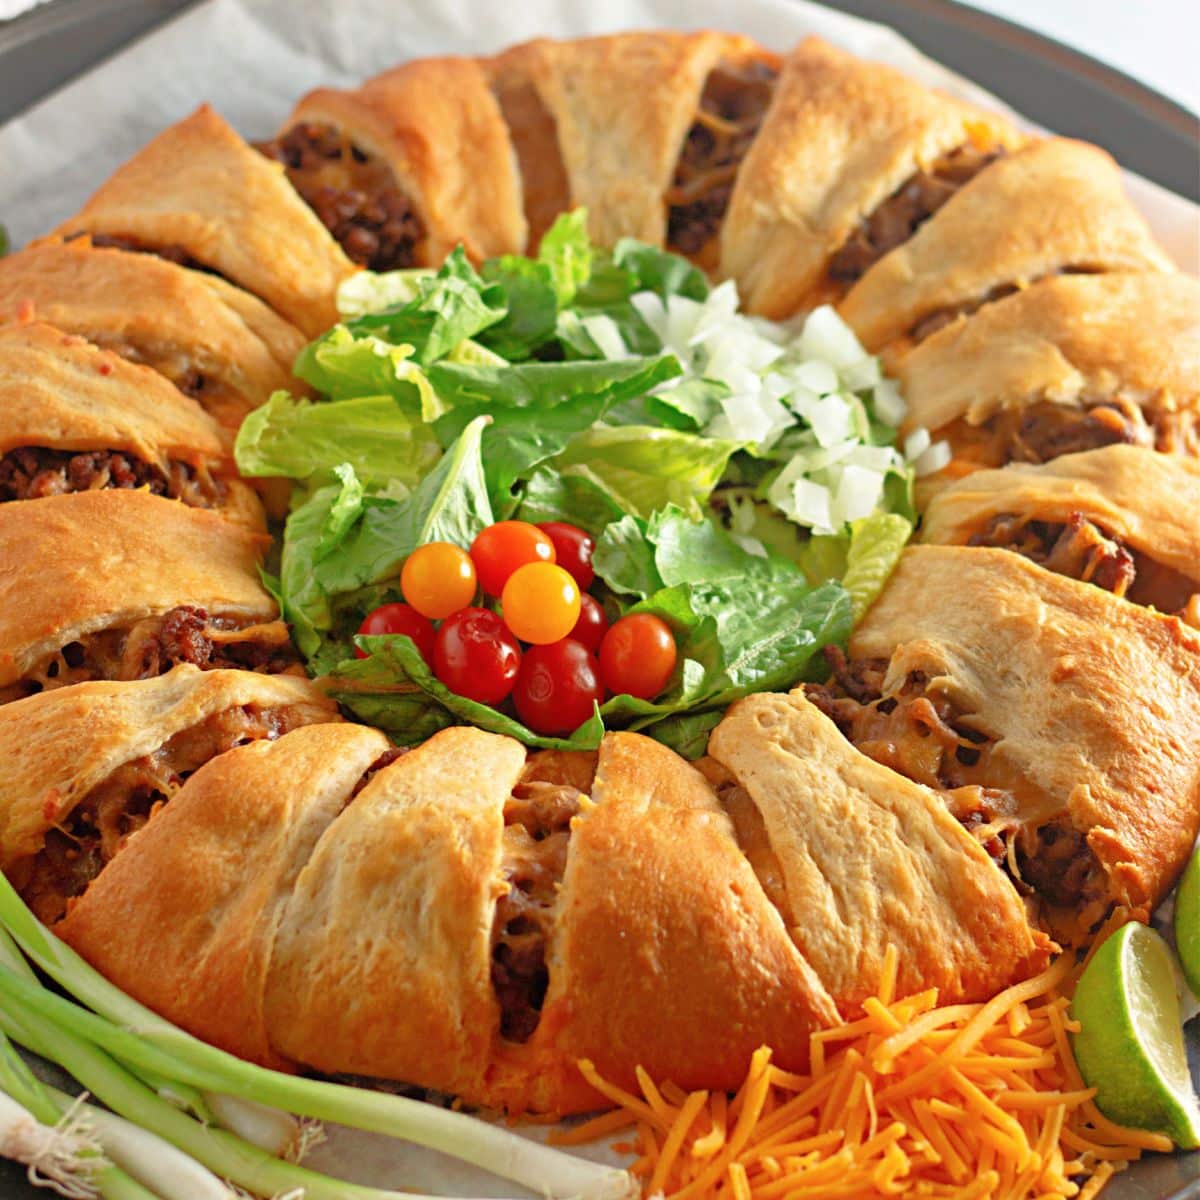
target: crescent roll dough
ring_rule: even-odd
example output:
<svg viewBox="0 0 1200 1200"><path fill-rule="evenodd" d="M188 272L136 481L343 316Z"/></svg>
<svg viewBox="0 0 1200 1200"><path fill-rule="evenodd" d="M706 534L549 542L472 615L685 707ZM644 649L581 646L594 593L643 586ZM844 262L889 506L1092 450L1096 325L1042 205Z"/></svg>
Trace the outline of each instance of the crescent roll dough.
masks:
<svg viewBox="0 0 1200 1200"><path fill-rule="evenodd" d="M898 994L906 995L935 985L943 1002L984 999L1045 965L1049 953L1046 938L1032 930L1016 889L934 793L860 754L799 690L789 695L757 694L735 703L710 738L709 753L729 770L757 808L784 881L792 938L846 1013L879 990L887 946L898 951Z"/></svg>
<svg viewBox="0 0 1200 1200"><path fill-rule="evenodd" d="M415 246L411 265L437 266L460 241L474 260L524 250L527 232L521 201L520 181L512 143L483 66L470 58L441 58L411 62L377 76L351 92L320 88L301 99L283 128L287 130L306 122L339 130L360 153L386 165L394 181L415 210L423 235Z"/></svg>
<svg viewBox="0 0 1200 1200"><path fill-rule="evenodd" d="M926 319L979 307L1000 293L1058 273L1074 271L1175 271L1170 259L1155 242L1146 223L1124 194L1119 168L1109 155L1095 146L1066 139L1048 139L1001 158L968 183L907 241L875 264L846 296L840 312L872 353L896 342L895 355L924 335Z"/></svg>
<svg viewBox="0 0 1200 1200"><path fill-rule="evenodd" d="M24 498L106 487L146 486L144 474L155 493L211 510L258 530L264 523L261 505L251 489L237 479L233 461L219 427L198 405L152 371L42 323L0 328L0 460L20 449L50 451L52 462L36 452L25 472L32 479ZM125 470L143 469L131 482L102 465L78 479L67 464L73 455L103 454L120 452ZM36 472L49 468L47 481L39 486ZM5 488L0 482L0 498L5 498Z"/></svg>
<svg viewBox="0 0 1200 1200"><path fill-rule="evenodd" d="M941 491L925 510L920 535L922 542L944 545L995 545L1014 549L1056 571L1093 582L1130 599L1169 612L1184 608L1200 587L1200 461L1121 444L1064 456L1042 465L1012 464L1005 468L974 473Z"/></svg>
<svg viewBox="0 0 1200 1200"><path fill-rule="evenodd" d="M959 147L987 149L1020 141L1003 121L933 91L884 66L856 59L815 38L808 38L786 61L770 108L739 173L721 236L720 275L736 279L745 309L777 320L840 294L842 289L825 275L831 259L864 220L917 173Z"/></svg>
<svg viewBox="0 0 1200 1200"><path fill-rule="evenodd" d="M269 539L206 512L141 491L98 490L58 496L32 502L0 505L0 561L22 567L0 575L0 690L12 685L55 687L80 678L114 677L114 673L138 667L140 639L152 637L156 630L138 623L161 617L181 607L195 607L242 630L242 637L288 644L274 602L259 581L257 566Z"/></svg>
<svg viewBox="0 0 1200 1200"><path fill-rule="evenodd" d="M57 932L120 986L194 1032L255 1061L408 1080L462 1095L468 1102L558 1113L587 1110L600 1100L577 1069L578 1058L593 1055L600 1071L632 1086L635 1062L698 1086L731 1087L760 1043L771 1043L779 1061L799 1067L807 1061L809 1033L838 1019L836 1009L764 895L711 788L697 771L672 752L635 734L608 735L598 755L530 756L515 741L463 726L445 730L394 762L382 736L366 729L330 724L223 754L201 769L71 905ZM515 883L523 837L527 853L538 857L548 840L562 852L547 886L552 918L543 935L549 984L536 1026L521 1042L504 1036L497 958L499 908ZM577 814L559 832L537 843L523 836L538 802L554 808L573 795Z"/></svg>
<svg viewBox="0 0 1200 1200"><path fill-rule="evenodd" d="M948 757L933 766L943 782L990 786L1002 792L973 809L968 821L1009 839L1007 860L1040 895L1046 920L1060 939L1079 943L1113 903L1144 917L1158 904L1190 851L1200 827L1200 766L1193 748L1200 743L1200 635L1175 619L1117 599L1098 588L1050 572L1015 554L999 549L917 546L907 549L887 586L850 640L853 659L887 661L881 694L904 705L921 693L933 704L937 720L927 710L907 709L926 730L926 748L946 739ZM904 758L907 748L893 737L893 752Z"/></svg>
<svg viewBox="0 0 1200 1200"><path fill-rule="evenodd" d="M48 923L61 918L69 901L80 894L178 788L181 780L214 757L246 741L274 738L302 724L340 720L335 705L306 679L228 670L205 672L185 663L159 678L132 682L90 682L39 694L0 708L0 755L6 766L0 781L0 866L42 919ZM170 927L160 923L157 928L169 935ZM111 925L105 941L113 942Z"/></svg>
<svg viewBox="0 0 1200 1200"><path fill-rule="evenodd" d="M69 911L55 931L119 987L184 1026L191 1033L252 1061L277 1067L290 1065L273 1051L264 1002L275 935L297 879L322 833L346 804L353 787L391 745L380 732L351 724L325 723L301 727L276 741L258 740L221 754L202 766L138 836L135 854L119 853Z"/></svg>
<svg viewBox="0 0 1200 1200"><path fill-rule="evenodd" d="M209 274L188 270L150 255L92 248L86 238L68 242L41 242L0 260L0 325L39 319L152 368L190 395L222 425L235 430L244 415L280 388L303 394L305 390L290 377L290 366L306 338L256 298Z"/></svg>
<svg viewBox="0 0 1200 1200"><path fill-rule="evenodd" d="M283 168L255 151L207 104L161 133L111 176L77 215L62 223L57 232L65 237L83 233L112 238L150 252L169 250L253 293L311 338L337 322L335 295L338 284L355 269L335 241L287 182Z"/></svg>
<svg viewBox="0 0 1200 1200"><path fill-rule="evenodd" d="M581 205L587 207L591 238L607 246L627 235L661 246L666 233L666 197L686 135L699 108L706 77L723 57L743 58L758 50L749 39L713 32L693 33L644 32L562 41L539 39L511 48L490 62L490 69L500 104L508 121L526 185L526 207L532 243L537 241L558 212Z"/></svg>
<svg viewBox="0 0 1200 1200"><path fill-rule="evenodd" d="M903 433L921 425L949 441L955 458L945 471L918 481L918 499L970 470L1018 459L1039 462L1117 442L1130 442L1190 456L1200 456L1200 283L1181 273L1132 273L1047 278L932 335L903 359L897 373L908 408Z"/></svg>

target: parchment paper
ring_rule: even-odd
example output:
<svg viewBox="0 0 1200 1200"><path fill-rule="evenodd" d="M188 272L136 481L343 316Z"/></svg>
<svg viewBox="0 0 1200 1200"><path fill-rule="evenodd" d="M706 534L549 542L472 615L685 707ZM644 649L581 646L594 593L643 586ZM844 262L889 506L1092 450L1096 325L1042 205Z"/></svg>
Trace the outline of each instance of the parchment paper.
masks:
<svg viewBox="0 0 1200 1200"><path fill-rule="evenodd" d="M347 86L407 58L446 53L484 54L535 35L575 36L641 27L724 28L742 31L781 51L809 33L818 34L864 57L892 64L935 86L993 108L1006 109L998 100L925 57L893 31L798 0L394 0L210 0L147 37L0 130L0 217L18 246L75 212L101 180L159 130L209 100L248 138L274 133L302 92L319 85ZM312 1153L308 1165L363 1183L463 1196L492 1197L527 1195L516 1188L436 1154L397 1148L382 1138L332 1129L327 1143ZM1129 191L1167 249L1186 270L1200 274L1200 208L1142 179L1127 173ZM602 1146L589 1155L616 1161ZM525 1127L529 1136L544 1137L545 1128Z"/></svg>

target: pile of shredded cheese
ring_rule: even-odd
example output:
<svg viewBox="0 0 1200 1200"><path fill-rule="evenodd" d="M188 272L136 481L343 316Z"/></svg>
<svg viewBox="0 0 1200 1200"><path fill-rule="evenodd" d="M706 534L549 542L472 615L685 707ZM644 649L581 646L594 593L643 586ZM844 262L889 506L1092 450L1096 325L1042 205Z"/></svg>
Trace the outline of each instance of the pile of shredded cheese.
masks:
<svg viewBox="0 0 1200 1200"><path fill-rule="evenodd" d="M754 1054L745 1082L733 1097L656 1083L639 1070L640 1097L610 1084L586 1061L579 1065L591 1084L618 1107L554 1139L561 1144L580 1144L632 1130L615 1148L637 1156L633 1169L647 1194L678 1200L849 1200L861 1197L944 1197L959 1200L1092 1199L1115 1173L1146 1150L1170 1151L1171 1141L1160 1135L1119 1127L1098 1112L1071 1056L1068 991L1078 970L1065 954L1043 973L1001 993L988 1002L937 1007L937 989L894 1000L896 956L890 952L879 994L864 1003L862 1018L812 1035L810 1072L796 1075L773 1066L767 1047Z"/></svg>

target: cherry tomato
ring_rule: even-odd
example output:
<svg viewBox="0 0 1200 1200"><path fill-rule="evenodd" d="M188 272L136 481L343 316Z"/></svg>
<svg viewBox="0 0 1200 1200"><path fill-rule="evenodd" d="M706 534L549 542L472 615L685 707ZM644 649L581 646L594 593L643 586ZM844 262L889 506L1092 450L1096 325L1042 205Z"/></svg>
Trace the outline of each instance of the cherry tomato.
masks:
<svg viewBox="0 0 1200 1200"><path fill-rule="evenodd" d="M434 620L444 618L470 604L476 593L476 572L470 556L458 546L444 542L431 542L416 548L405 562L401 575L401 590L407 603L423 616Z"/></svg>
<svg viewBox="0 0 1200 1200"><path fill-rule="evenodd" d="M488 595L500 597L507 581L514 571L526 564L537 562L555 563L555 545L551 538L535 525L520 521L502 521L484 528L473 541L470 552L481 586Z"/></svg>
<svg viewBox="0 0 1200 1200"><path fill-rule="evenodd" d="M605 633L599 652L602 679L606 687L615 694L627 693L642 699L653 699L660 694L670 678L677 659L677 649L671 629L661 618L649 613L639 613L621 618Z"/></svg>
<svg viewBox="0 0 1200 1200"><path fill-rule="evenodd" d="M595 704L604 700L598 662L585 646L573 639L568 638L546 645L535 645L525 652L513 692L513 700L520 719L535 733L548 736L569 734L592 716Z"/></svg>
<svg viewBox="0 0 1200 1200"><path fill-rule="evenodd" d="M610 625L601 604L588 594L584 592L581 596L581 605L579 618L568 636L584 645L590 653L595 654Z"/></svg>
<svg viewBox="0 0 1200 1200"><path fill-rule="evenodd" d="M520 567L511 575L503 590L501 600L505 624L522 641L540 645L559 641L567 636L575 626L581 612L581 600L579 588L569 573L561 567L551 563L537 562Z"/></svg>
<svg viewBox="0 0 1200 1200"><path fill-rule="evenodd" d="M519 670L522 656L516 640L496 613L480 607L466 607L448 616L437 631L434 647L433 666L436 677L455 693L480 703L497 704L511 692Z"/></svg>
<svg viewBox="0 0 1200 1200"><path fill-rule="evenodd" d="M433 656L435 633L432 622L405 603L388 603L370 611L358 629L359 635L374 635L391 634L406 635L412 639L425 662L430 663ZM356 647L355 652L357 658L369 657L366 652Z"/></svg>
<svg viewBox="0 0 1200 1200"><path fill-rule="evenodd" d="M595 579L592 558L595 548L594 539L582 528L563 522L548 522L539 524L538 528L550 538L553 544L556 556L554 560L571 574L576 581L581 591L586 591Z"/></svg>

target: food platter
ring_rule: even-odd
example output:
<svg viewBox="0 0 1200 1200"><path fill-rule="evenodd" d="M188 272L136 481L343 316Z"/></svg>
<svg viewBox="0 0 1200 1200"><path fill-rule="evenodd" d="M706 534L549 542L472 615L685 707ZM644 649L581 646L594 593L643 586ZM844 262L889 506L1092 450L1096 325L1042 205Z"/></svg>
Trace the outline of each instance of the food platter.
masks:
<svg viewBox="0 0 1200 1200"><path fill-rule="evenodd" d="M1159 1195L1166 1194L1163 1188L1159 1188L1157 1192L1153 1194ZM1181 1160L1176 1160L1176 1162L1169 1165L1176 1166L1180 1165ZM1120 1190L1115 1190L1117 1191L1111 1194L1115 1194L1120 1195ZM1132 1176L1130 1176L1130 1182L1132 1182ZM1137 1193L1128 1193L1132 1195Z"/></svg>

